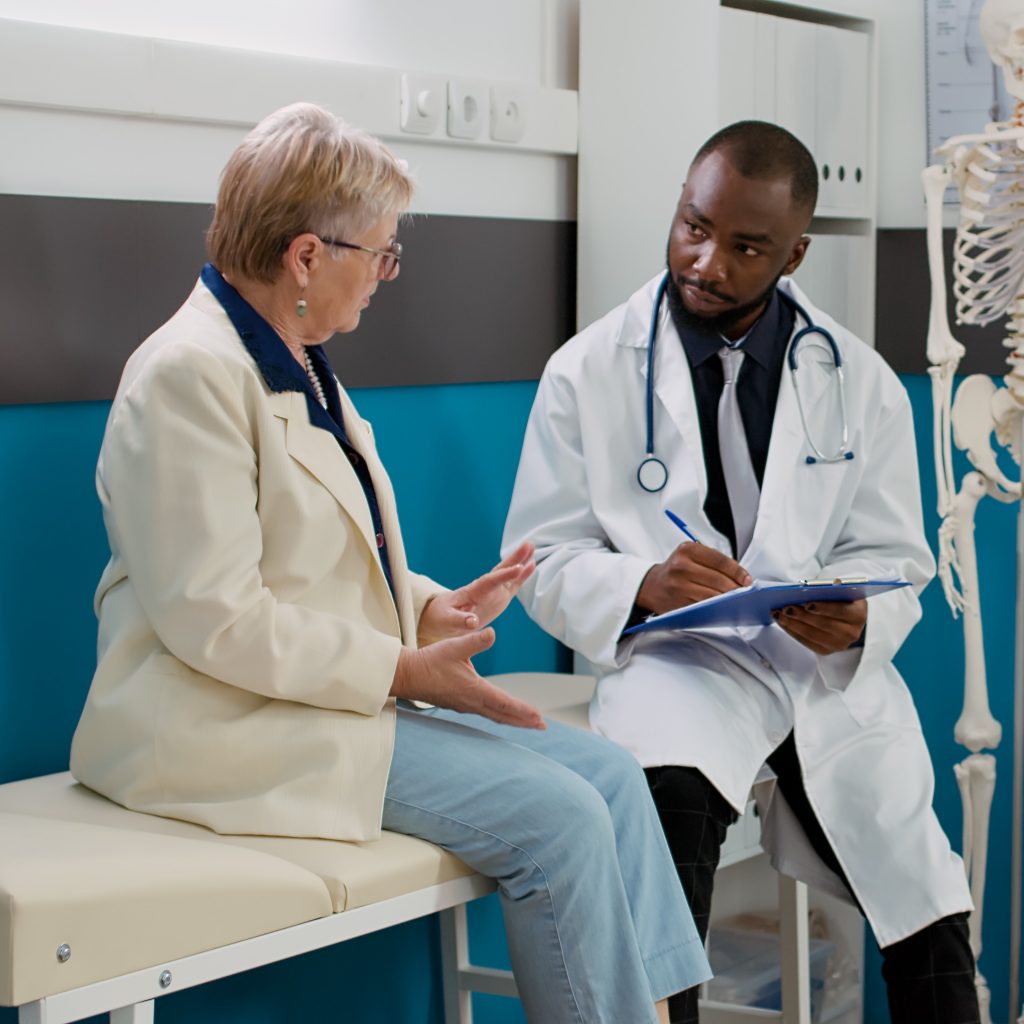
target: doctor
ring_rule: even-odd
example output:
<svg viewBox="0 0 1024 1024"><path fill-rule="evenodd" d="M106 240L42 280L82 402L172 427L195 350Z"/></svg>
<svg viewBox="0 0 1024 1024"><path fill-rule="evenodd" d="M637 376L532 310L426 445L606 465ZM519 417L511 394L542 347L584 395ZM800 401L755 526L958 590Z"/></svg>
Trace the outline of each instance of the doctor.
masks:
<svg viewBox="0 0 1024 1024"><path fill-rule="evenodd" d="M543 375L526 433L503 545L510 552L527 537L536 544L538 569L519 594L528 612L545 629L594 664L600 679L591 708L591 726L629 749L644 767L698 928L705 935L720 844L765 764L778 780L758 787L766 844L778 869L858 904L882 949L891 1015L895 1024L964 1024L979 1020L966 922L971 904L963 870L931 808L934 775L911 695L890 661L921 614L918 595L935 570L923 533L911 410L901 383L877 354L813 305L789 279L805 256L817 191L817 169L806 147L779 126L743 121L720 131L701 148L690 168L671 226L666 271L554 353ZM787 608L771 626L621 636L632 622L750 583L751 578L794 579L902 575L915 585L858 602ZM696 992L670 1001L672 1021L697 1021ZM697 541L685 538L664 513L681 516ZM826 329L805 334L792 354L793 339L807 326Z"/></svg>

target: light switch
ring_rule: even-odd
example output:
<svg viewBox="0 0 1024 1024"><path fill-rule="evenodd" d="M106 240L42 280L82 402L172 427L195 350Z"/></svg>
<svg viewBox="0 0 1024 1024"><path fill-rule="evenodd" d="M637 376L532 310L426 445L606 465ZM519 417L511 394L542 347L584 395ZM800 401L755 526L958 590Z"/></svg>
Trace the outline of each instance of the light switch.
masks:
<svg viewBox="0 0 1024 1024"><path fill-rule="evenodd" d="M401 106L400 123L402 131L420 134L431 134L437 129L441 121L442 99L445 93L445 79L435 76L412 74L403 74L401 78Z"/></svg>

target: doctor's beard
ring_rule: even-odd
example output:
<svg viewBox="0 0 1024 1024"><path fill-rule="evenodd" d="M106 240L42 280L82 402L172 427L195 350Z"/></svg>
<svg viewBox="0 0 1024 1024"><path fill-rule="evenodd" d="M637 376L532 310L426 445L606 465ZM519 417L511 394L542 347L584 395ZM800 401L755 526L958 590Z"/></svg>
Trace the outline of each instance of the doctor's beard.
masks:
<svg viewBox="0 0 1024 1024"><path fill-rule="evenodd" d="M756 298L741 305L737 305L710 316L702 316L686 308L682 295L682 284L686 283L699 288L700 284L693 280L673 276L666 259L666 265L674 287L666 288L666 296L673 319L678 328L684 326L713 332L727 337L732 328L751 313L767 305L782 275L781 271L767 288ZM718 292L708 289L709 293L721 297Z"/></svg>

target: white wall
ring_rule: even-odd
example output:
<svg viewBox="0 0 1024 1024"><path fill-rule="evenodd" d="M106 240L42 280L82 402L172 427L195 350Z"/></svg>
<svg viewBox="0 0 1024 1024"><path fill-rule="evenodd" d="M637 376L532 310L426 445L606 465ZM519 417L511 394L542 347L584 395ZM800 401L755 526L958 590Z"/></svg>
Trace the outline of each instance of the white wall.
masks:
<svg viewBox="0 0 1024 1024"><path fill-rule="evenodd" d="M261 0L177 0L173 5L141 0L0 0L0 17L365 64L534 84L551 89L576 89L578 0L405 0L381 3L367 0L308 0L297 6ZM878 220L879 228L924 227L924 209L918 177L925 160L924 5L917 0L790 0L793 6L841 11L878 20L880 49L880 132ZM134 197L145 179L124 140L124 131L101 118L70 123L55 114L13 113L0 95L0 191L33 192L34 184L55 194L108 194L114 177L118 193ZM417 168L422 185L418 208L435 212L569 218L575 217L575 175L572 161L521 157L518 164L480 153L438 153L422 143L410 142L394 146ZM161 182L155 168L152 198L208 199L211 166L222 160L241 134L210 131L195 139L197 158L189 167L178 157ZM134 125L133 132L151 153L180 153L180 130L166 129L167 143L154 149L148 128ZM714 41L690 42L690 56L699 55ZM12 154L12 143L19 140L35 154L30 156ZM68 175L69 150L69 145L81 175ZM633 125L608 126L632 134ZM100 160L102 152L120 159Z"/></svg>
<svg viewBox="0 0 1024 1024"><path fill-rule="evenodd" d="M663 268L669 230L688 165L699 146L718 126L718 0L649 0L637 5L614 0L581 0L579 189L578 204L578 326L582 328L620 303Z"/></svg>
<svg viewBox="0 0 1024 1024"><path fill-rule="evenodd" d="M567 0L517 0L433 0L429 3L352 0L304 0L300 5L261 0L176 0L172 5L143 0L1 0L0 16L45 23L333 60L543 84L575 89L575 63L566 40L574 33L575 5Z"/></svg>
<svg viewBox="0 0 1024 1024"><path fill-rule="evenodd" d="M74 0L0 0L0 19L97 31L95 47L39 29L36 40L24 44L24 24L0 21L0 52L6 37L16 42L0 63L0 192L210 202L221 165L251 123L275 107L301 99L314 99L387 139L398 154L409 161L420 183L416 212L571 220L575 215L575 101L577 13L576 0L434 0L430 3L357 0L308 0L300 5L234 0L183 0L172 5L115 0L95 4ZM542 139L519 146L454 144L443 133L423 140L397 131L398 75L403 71L427 71L442 76L521 84L535 106L529 112L531 128L543 123ZM154 43L153 52L168 51L182 69L192 60L210 83L205 93L186 74L158 85L182 110L156 115L130 106L143 75L153 76L150 55L135 56L108 33L131 37L224 47L225 74L215 78L216 51ZM387 126L360 121L351 111L377 111L370 90L387 94ZM392 72L387 79L369 78L365 88L330 60ZM103 94L102 101L79 102L82 91ZM262 57L247 62L243 51L257 51ZM572 143L547 144L555 135Z"/></svg>

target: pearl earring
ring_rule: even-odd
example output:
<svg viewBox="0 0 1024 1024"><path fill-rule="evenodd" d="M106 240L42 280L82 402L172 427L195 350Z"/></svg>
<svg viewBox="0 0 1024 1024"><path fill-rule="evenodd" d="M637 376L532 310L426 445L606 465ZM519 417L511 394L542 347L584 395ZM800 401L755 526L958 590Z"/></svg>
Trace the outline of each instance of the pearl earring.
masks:
<svg viewBox="0 0 1024 1024"><path fill-rule="evenodd" d="M307 312L308 306L306 299L304 297L300 297L296 304L296 315L301 318L305 316Z"/></svg>

